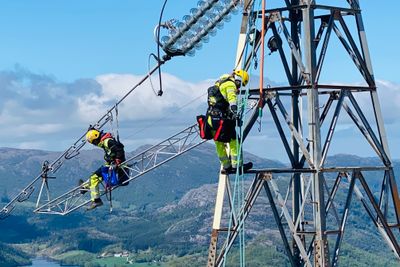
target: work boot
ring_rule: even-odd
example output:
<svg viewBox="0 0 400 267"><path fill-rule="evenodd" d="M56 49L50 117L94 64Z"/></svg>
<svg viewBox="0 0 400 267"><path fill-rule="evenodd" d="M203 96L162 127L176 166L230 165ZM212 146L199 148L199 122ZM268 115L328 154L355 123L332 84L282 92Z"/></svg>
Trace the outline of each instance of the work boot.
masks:
<svg viewBox="0 0 400 267"><path fill-rule="evenodd" d="M233 166L228 166L230 167L223 167L221 171L221 174L226 174L233 173L235 170L231 167Z"/></svg>
<svg viewBox="0 0 400 267"><path fill-rule="evenodd" d="M249 170L253 167L253 163L252 162L248 162L248 163L243 164L243 172L247 172Z"/></svg>
<svg viewBox="0 0 400 267"><path fill-rule="evenodd" d="M92 210L103 205L103 203L101 199L99 198L95 199L94 199L87 208L88 212L90 210Z"/></svg>
<svg viewBox="0 0 400 267"><path fill-rule="evenodd" d="M78 184L81 188L80 190L80 194L82 194L82 195L86 193L87 191L88 193L88 189L84 188L83 183L84 185L84 181L81 179L79 179Z"/></svg>
<svg viewBox="0 0 400 267"><path fill-rule="evenodd" d="M126 181L130 178L126 175L123 175L119 180L119 182L118 180L120 186L125 186L129 185L129 180L127 183Z"/></svg>
<svg viewBox="0 0 400 267"><path fill-rule="evenodd" d="M236 167L229 166L229 167L224 168L221 170L221 174L231 174L236 173ZM252 162L248 162L248 163L243 164L243 172L245 173L253 167L253 163ZM242 170L241 166L239 169L239 173L241 174Z"/></svg>

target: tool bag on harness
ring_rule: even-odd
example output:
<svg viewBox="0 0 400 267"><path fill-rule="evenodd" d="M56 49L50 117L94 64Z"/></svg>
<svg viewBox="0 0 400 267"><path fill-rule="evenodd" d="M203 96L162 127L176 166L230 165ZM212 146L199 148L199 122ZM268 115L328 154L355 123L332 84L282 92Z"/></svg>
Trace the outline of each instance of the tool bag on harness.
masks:
<svg viewBox="0 0 400 267"><path fill-rule="evenodd" d="M102 166L101 169L101 175L105 184L105 193L107 198L110 203L110 211L111 213L113 208L112 201L112 188L117 185L120 184L118 178L117 172L116 172L115 168L114 168L110 166Z"/></svg>
<svg viewBox="0 0 400 267"><path fill-rule="evenodd" d="M101 169L101 175L105 184L105 190L106 196L110 203L110 212L111 212L113 208L112 201L112 188L117 185L121 186L125 186L129 184L129 182L125 182L129 179L121 167L117 167L117 168L110 166L102 166Z"/></svg>
<svg viewBox="0 0 400 267"><path fill-rule="evenodd" d="M105 166L101 167L101 175L106 186L112 187L117 185L124 186L128 185L130 183L126 180L130 179L129 178L125 172L127 171L126 168L120 166L116 168L113 168L108 166Z"/></svg>
<svg viewBox="0 0 400 267"><path fill-rule="evenodd" d="M235 125L235 121L229 118L219 115L212 115L212 112L209 112L209 118L210 118L213 131L215 131L213 139L216 141L227 143L228 142L232 139L236 139Z"/></svg>
<svg viewBox="0 0 400 267"><path fill-rule="evenodd" d="M115 169L116 168L111 168L108 166L104 166L101 168L101 172L104 183L105 181L106 186L110 187L115 186L119 184L119 181L117 173Z"/></svg>
<svg viewBox="0 0 400 267"><path fill-rule="evenodd" d="M213 138L210 125L208 125L207 121L207 117L204 115L199 115L196 117L199 129L200 136L202 139L209 140Z"/></svg>

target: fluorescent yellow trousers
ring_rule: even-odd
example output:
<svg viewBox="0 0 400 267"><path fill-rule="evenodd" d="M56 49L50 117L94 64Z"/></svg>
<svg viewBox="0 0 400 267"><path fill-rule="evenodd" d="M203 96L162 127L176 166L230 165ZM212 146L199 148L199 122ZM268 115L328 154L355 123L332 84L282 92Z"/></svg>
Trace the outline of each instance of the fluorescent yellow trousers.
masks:
<svg viewBox="0 0 400 267"><path fill-rule="evenodd" d="M229 142L225 143L220 141L216 141L214 140L216 146L216 150L219 160L224 169L231 167L236 168L238 164L237 153L237 142L236 138L231 138ZM213 125L211 120L211 116L208 116L207 121L208 125L213 129ZM215 130L212 130L212 136L215 136L216 132ZM237 134L234 134L234 128L232 133L231 136L235 136Z"/></svg>
<svg viewBox="0 0 400 267"><path fill-rule="evenodd" d="M91 175L89 181L89 186L91 194L91 200L93 201L98 198L100 197L99 185L102 181L103 179L101 175L99 177L99 175L95 173Z"/></svg>
<svg viewBox="0 0 400 267"><path fill-rule="evenodd" d="M237 156L237 140L235 139L231 139L229 143L222 143L224 142L214 141L216 146L216 151L221 164L223 168L227 168L231 166L236 169L238 163ZM229 156L227 153L227 146L229 144Z"/></svg>
<svg viewBox="0 0 400 267"><path fill-rule="evenodd" d="M88 181L87 180L83 186L83 188L88 189L90 189L91 195L91 200L94 201L95 199L100 198L99 184L103 181L103 179L101 173L101 168L100 168L97 170L91 175Z"/></svg>

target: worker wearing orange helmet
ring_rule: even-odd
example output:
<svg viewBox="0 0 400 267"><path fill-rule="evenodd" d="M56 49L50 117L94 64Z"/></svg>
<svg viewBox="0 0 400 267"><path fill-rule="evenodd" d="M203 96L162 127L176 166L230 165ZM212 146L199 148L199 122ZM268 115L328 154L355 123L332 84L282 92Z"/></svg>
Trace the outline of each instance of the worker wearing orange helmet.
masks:
<svg viewBox="0 0 400 267"><path fill-rule="evenodd" d="M212 129L212 134L216 147L216 151L222 167L222 173L226 173L233 172L237 167L242 165L242 162L238 161L238 150L235 127L235 120L241 121L238 115L237 98L238 91L242 86L246 86L249 81L249 74L244 70L235 70L232 74L223 74L214 85L208 89L208 99L207 122ZM243 168L245 171L253 167L250 161L249 163L243 164ZM229 143L229 156L227 153L227 146Z"/></svg>
<svg viewBox="0 0 400 267"><path fill-rule="evenodd" d="M81 179L79 182L83 189L80 193L85 193L89 187L91 194L91 203L87 209L90 210L103 205L103 203L100 197L99 184L103 181L104 171L105 167L111 170L116 170L119 185L128 185L127 179L128 181L127 171L119 165L126 160L124 148L123 144L114 138L111 133L102 133L104 132L91 127L86 134L86 141L94 145L103 149L105 153L104 156L106 163L92 174L89 179L85 184Z"/></svg>

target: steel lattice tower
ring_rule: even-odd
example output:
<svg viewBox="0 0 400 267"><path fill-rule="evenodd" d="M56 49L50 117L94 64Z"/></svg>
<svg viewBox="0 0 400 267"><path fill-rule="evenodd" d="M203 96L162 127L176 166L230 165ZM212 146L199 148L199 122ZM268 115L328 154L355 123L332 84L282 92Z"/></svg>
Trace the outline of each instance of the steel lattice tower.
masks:
<svg viewBox="0 0 400 267"><path fill-rule="evenodd" d="M238 235L238 230L247 218L256 200L262 191L265 191L287 255L292 266L338 266L341 244L344 236L353 197L359 200L369 218L395 256L400 260L400 250L398 239L400 220L400 201L388 145L360 8L359 0L335 1L338 6L324 5L318 0L287 0L278 2L283 6L265 9L265 25L267 35L275 37L274 43L280 58L279 62L284 71L287 81L287 86L274 86L263 89L263 104L264 112L270 115L290 162L291 167L286 169L258 169L251 171L256 174L239 211L232 216L232 225L228 235L224 234L226 230L221 224L225 203L229 204L226 208L232 208L232 194L230 178L226 175L220 175L209 254L208 266L221 266ZM380 159L380 164L373 166L328 166L326 161L338 122L345 114L358 131L361 136ZM350 56L349 62L365 81L363 85L345 84L321 84L320 78L325 66L325 60L334 36L344 52ZM250 41L248 33L253 33L252 46L256 52L261 46L260 27L248 23L261 15L260 11L250 10L253 0L245 0L243 16L239 39L236 65L249 69L252 56L243 57L243 50ZM281 194L282 186L277 184L276 178L283 173L289 174L290 178L285 186L286 196ZM255 109L245 126L244 137L248 135L258 116L258 111ZM380 190L375 193L366 177L372 175L381 182ZM359 96L368 96L370 111L358 102ZM250 99L259 100L259 89L250 89ZM339 191L345 194L345 200L339 201L336 196ZM330 223L327 219L330 213L336 219L336 223ZM266 64L268 77L268 70L276 66Z"/></svg>

